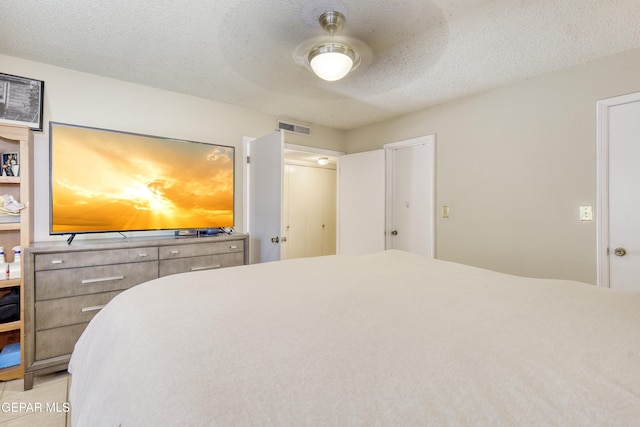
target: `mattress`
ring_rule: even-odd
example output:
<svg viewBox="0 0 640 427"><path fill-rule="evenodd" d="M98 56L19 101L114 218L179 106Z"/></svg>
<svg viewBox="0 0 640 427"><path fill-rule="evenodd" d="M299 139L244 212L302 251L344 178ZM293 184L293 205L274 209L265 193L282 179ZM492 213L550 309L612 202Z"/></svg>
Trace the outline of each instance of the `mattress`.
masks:
<svg viewBox="0 0 640 427"><path fill-rule="evenodd" d="M640 425L640 293L599 288L579 282L525 278L427 258L395 250L368 255L316 257L168 276L139 285L117 296L93 319L76 345L70 362L72 426L230 426L401 426L481 425L492 426L537 425Z"/></svg>

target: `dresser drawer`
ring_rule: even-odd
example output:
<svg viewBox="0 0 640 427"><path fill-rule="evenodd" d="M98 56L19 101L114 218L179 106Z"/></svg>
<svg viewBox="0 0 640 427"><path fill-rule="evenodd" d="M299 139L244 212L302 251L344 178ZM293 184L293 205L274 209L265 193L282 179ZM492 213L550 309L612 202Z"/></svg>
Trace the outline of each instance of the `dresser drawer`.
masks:
<svg viewBox="0 0 640 427"><path fill-rule="evenodd" d="M40 331L35 336L35 360L43 360L60 356L71 354L76 343L88 324L89 323L83 323L70 326Z"/></svg>
<svg viewBox="0 0 640 427"><path fill-rule="evenodd" d="M123 264L44 271L35 271L35 297L36 301L102 292L127 289L135 285L148 281L157 277L158 261Z"/></svg>
<svg viewBox="0 0 640 427"><path fill-rule="evenodd" d="M236 266L244 264L244 252L235 252L233 253L226 253L217 255L197 256L185 258L180 258L169 260L160 260L159 275L164 276L178 273L219 268Z"/></svg>
<svg viewBox="0 0 640 427"><path fill-rule="evenodd" d="M143 247L140 248L104 250L100 250L76 252L65 252L46 254L38 254L35 258L35 271L48 270L54 270L68 268L85 267L154 260L158 259L158 247Z"/></svg>
<svg viewBox="0 0 640 427"><path fill-rule="evenodd" d="M35 312L35 329L38 331L76 324L89 322L100 310L105 305L122 291L116 291L87 295L42 301L36 303Z"/></svg>
<svg viewBox="0 0 640 427"><path fill-rule="evenodd" d="M159 247L159 259L170 259L207 255L222 254L232 252L244 252L244 241L223 241L221 242L217 242L177 245Z"/></svg>

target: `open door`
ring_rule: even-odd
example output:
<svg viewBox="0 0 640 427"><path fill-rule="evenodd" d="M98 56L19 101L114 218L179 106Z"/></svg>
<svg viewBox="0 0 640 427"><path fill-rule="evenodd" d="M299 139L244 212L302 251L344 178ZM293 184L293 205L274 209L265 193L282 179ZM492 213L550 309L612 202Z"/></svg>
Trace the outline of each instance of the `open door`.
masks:
<svg viewBox="0 0 640 427"><path fill-rule="evenodd" d="M392 249L398 249L434 258L435 150L435 134L408 140L385 144L384 149L340 156L338 166L338 254L360 254Z"/></svg>
<svg viewBox="0 0 640 427"><path fill-rule="evenodd" d="M640 290L640 242L638 238L640 234L640 218L638 214L640 207L640 194L637 188L640 177L638 166L640 159L640 92L598 101L599 186L598 228L598 285L623 290Z"/></svg>
<svg viewBox="0 0 640 427"><path fill-rule="evenodd" d="M432 258L436 255L434 242L435 228L434 208L435 204L435 135L429 135L408 140L385 144L387 187L387 218L386 249L397 249L422 255Z"/></svg>
<svg viewBox="0 0 640 427"><path fill-rule="evenodd" d="M385 249L385 154L384 149L341 156L338 161L338 236L337 253L342 254L363 254L381 251Z"/></svg>
<svg viewBox="0 0 640 427"><path fill-rule="evenodd" d="M250 246L250 264L281 260L282 217L283 207L283 160L284 138L282 133L278 131L253 140L248 143L249 162L248 182L249 202L248 215L249 219L248 226L251 241Z"/></svg>

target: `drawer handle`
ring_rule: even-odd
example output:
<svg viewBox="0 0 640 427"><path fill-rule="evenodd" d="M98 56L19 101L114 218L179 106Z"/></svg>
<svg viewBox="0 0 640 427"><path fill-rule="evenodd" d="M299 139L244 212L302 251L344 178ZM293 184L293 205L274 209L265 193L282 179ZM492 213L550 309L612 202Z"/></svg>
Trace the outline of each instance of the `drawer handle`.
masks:
<svg viewBox="0 0 640 427"><path fill-rule="evenodd" d="M80 284L89 284L93 283L110 281L119 280L123 280L124 276L120 275L122 276L115 276L98 278L90 279L83 279Z"/></svg>
<svg viewBox="0 0 640 427"><path fill-rule="evenodd" d="M204 270L221 268L221 265L219 264L214 264L216 265L206 266L192 267L191 266L190 271L197 271Z"/></svg>
<svg viewBox="0 0 640 427"><path fill-rule="evenodd" d="M100 310L105 307L106 304L102 304L104 305L100 305L85 307L84 307L80 310L84 313L85 312L97 311Z"/></svg>
<svg viewBox="0 0 640 427"><path fill-rule="evenodd" d="M64 260L59 260L55 259L51 261L51 264L63 264Z"/></svg>
<svg viewBox="0 0 640 427"><path fill-rule="evenodd" d="M237 249L237 245L233 245L229 247L231 248L229 249Z"/></svg>
<svg viewBox="0 0 640 427"><path fill-rule="evenodd" d="M149 255L146 253L141 253L137 255L140 257L146 257Z"/></svg>
<svg viewBox="0 0 640 427"><path fill-rule="evenodd" d="M170 251L170 253L171 255L175 255L179 254L179 251L177 250L174 250Z"/></svg>

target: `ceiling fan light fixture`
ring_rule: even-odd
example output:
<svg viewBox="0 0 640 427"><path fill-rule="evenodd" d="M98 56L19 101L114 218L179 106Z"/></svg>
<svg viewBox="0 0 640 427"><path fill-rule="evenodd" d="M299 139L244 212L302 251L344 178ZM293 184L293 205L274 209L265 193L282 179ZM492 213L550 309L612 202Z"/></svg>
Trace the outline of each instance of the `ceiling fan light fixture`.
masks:
<svg viewBox="0 0 640 427"><path fill-rule="evenodd" d="M308 57L309 65L316 75L322 79L328 81L336 81L345 77L352 69L356 63L357 56L354 50L346 44L340 43L323 43L313 48L310 52Z"/></svg>
<svg viewBox="0 0 640 427"><path fill-rule="evenodd" d="M358 67L360 63L360 56L358 52L340 38L323 41L312 47L306 56L306 61L308 65L317 76L326 81L336 81L342 79L351 71ZM335 11L328 11L319 16L318 21L325 32L332 38L341 32L344 26L346 19L342 13Z"/></svg>

